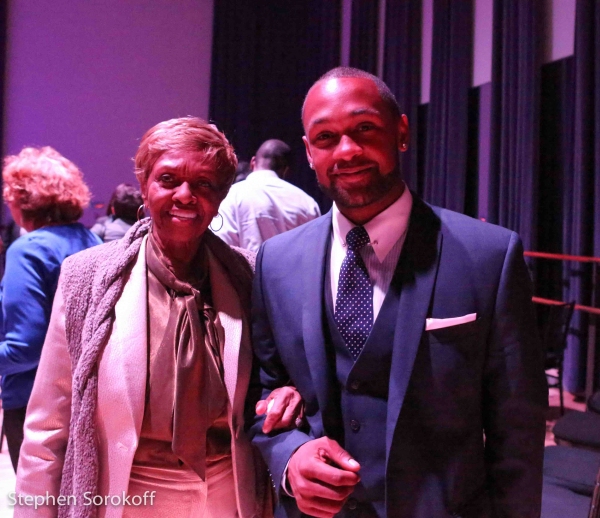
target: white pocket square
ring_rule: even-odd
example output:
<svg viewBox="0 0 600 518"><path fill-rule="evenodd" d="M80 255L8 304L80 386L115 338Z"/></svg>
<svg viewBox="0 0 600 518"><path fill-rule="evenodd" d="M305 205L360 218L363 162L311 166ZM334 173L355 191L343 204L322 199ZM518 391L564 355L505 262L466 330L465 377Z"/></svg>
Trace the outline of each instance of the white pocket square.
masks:
<svg viewBox="0 0 600 518"><path fill-rule="evenodd" d="M439 319L435 318L426 318L426 326L425 330L430 331L458 325L463 324L470 322L475 321L477 317L477 313L471 313L460 317L444 318Z"/></svg>

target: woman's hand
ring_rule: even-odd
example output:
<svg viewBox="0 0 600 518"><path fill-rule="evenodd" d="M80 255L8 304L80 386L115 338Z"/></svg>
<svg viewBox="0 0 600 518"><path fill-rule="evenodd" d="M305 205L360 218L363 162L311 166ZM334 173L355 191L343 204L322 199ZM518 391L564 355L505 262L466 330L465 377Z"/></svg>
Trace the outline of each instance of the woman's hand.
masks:
<svg viewBox="0 0 600 518"><path fill-rule="evenodd" d="M274 430L290 429L301 425L304 412L304 408L302 399L295 387L289 386L285 386L273 390L266 399L258 401L255 408L257 415L261 415L266 414L262 429L263 433L269 433Z"/></svg>

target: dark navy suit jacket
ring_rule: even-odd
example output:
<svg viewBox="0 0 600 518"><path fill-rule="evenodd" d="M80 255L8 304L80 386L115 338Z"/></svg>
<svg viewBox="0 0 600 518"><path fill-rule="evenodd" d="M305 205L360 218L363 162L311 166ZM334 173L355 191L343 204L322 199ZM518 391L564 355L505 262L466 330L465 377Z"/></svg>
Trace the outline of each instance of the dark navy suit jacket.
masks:
<svg viewBox="0 0 600 518"><path fill-rule="evenodd" d="M531 300L530 282L519 237L514 232L443 209L430 207L415 196L407 236L390 289L401 292L397 317L388 323L395 328L389 387L386 438L386 507L388 517L432 518L453 516L474 517L539 517L547 392L541 347L537 338ZM293 499L285 496L280 487L281 476L292 453L307 440L324 436L339 412L335 375L325 345L324 277L331 232L331 212L321 218L265 242L257 258L253 302L253 335L256 365L248 403L248 427L269 468L279 503L279 516L300 516ZM265 436L260 429L262 420L249 418L255 402L276 387L293 383L306 403L306 428ZM426 318L449 318L477 313L474 322L426 332Z"/></svg>

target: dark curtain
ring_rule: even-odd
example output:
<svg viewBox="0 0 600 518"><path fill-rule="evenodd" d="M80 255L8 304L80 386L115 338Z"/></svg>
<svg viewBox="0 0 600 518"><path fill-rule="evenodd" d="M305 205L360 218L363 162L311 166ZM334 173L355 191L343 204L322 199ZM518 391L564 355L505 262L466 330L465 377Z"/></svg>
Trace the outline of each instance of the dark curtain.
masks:
<svg viewBox="0 0 600 518"><path fill-rule="evenodd" d="M540 28L541 9L544 4L535 0L494 0L491 127L488 220L516 231L522 236L525 249L536 249L536 222L538 164L539 70Z"/></svg>
<svg viewBox="0 0 600 518"><path fill-rule="evenodd" d="M473 2L458 2L450 0L434 0L430 103L428 114L424 192L424 198L428 202L463 213L465 208L469 117L469 89L472 81L473 17Z"/></svg>
<svg viewBox="0 0 600 518"><path fill-rule="evenodd" d="M565 190L572 182L573 128L573 97L574 93L573 56L543 65L541 69L540 114L538 234L538 250L558 254L566 253L567 247L563 240L563 228L567 212ZM553 260L537 260L531 264L535 267L536 295L546 298L557 300L563 299L564 278L563 262Z"/></svg>
<svg viewBox="0 0 600 518"><path fill-rule="evenodd" d="M303 134L300 112L304 97L313 82L326 71L340 64L340 31L341 9L340 1L302 0L284 3L273 0L250 2L246 0L220 0L215 2L211 86L210 117L230 138L240 158L249 159L264 140L277 137L292 146L294 154L293 172L289 180L305 190L319 202L322 210L327 210L331 203L318 189L314 174L308 167L301 138Z"/></svg>
<svg viewBox="0 0 600 518"><path fill-rule="evenodd" d="M404 179L411 188L422 194L419 189L418 166L418 150L421 145L419 140L418 111L421 98L421 53L422 17L422 0L387 0L386 4L385 27L385 42L383 70L383 79L395 95L402 111L408 116L410 131L409 149L401 155Z"/></svg>
<svg viewBox="0 0 600 518"><path fill-rule="evenodd" d="M578 0L577 4L575 33L573 118L572 170L564 186L564 212L563 239L565 253L586 256L600 256L600 6L596 0ZM587 340L588 316L580 312L575 312L573 326L576 332L571 335L565 359L565 386L570 392L580 391L584 388ZM597 305L599 301L592 301L591 270L589 266L570 263L566 266L565 277L568 281L564 291L564 300L573 300L586 305Z"/></svg>
<svg viewBox="0 0 600 518"><path fill-rule="evenodd" d="M363 70L377 75L378 51L379 2L380 0L352 0L351 36L350 57L350 65Z"/></svg>
<svg viewBox="0 0 600 518"><path fill-rule="evenodd" d="M482 91L481 87L471 87L468 93L467 147L465 160L466 166L464 188L463 209L462 213L475 218L479 218L479 181L480 137L481 133L480 122L482 99Z"/></svg>

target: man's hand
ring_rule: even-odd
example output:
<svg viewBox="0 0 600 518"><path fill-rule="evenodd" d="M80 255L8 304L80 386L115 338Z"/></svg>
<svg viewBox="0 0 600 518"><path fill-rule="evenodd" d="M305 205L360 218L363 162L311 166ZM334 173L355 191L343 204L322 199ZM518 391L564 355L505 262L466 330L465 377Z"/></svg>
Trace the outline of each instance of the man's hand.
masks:
<svg viewBox="0 0 600 518"><path fill-rule="evenodd" d="M322 437L308 442L297 449L290 459L287 469L287 479L298 507L303 513L319 518L330 518L340 511L349 495L353 492L355 486L360 480L358 473L360 466L337 442L326 437Z"/></svg>
<svg viewBox="0 0 600 518"><path fill-rule="evenodd" d="M295 387L285 386L273 390L266 400L261 400L257 402L255 408L257 415L267 414L263 424L262 431L267 434L274 430L292 428L296 426L296 421L302 418L303 414L303 402L298 392Z"/></svg>

